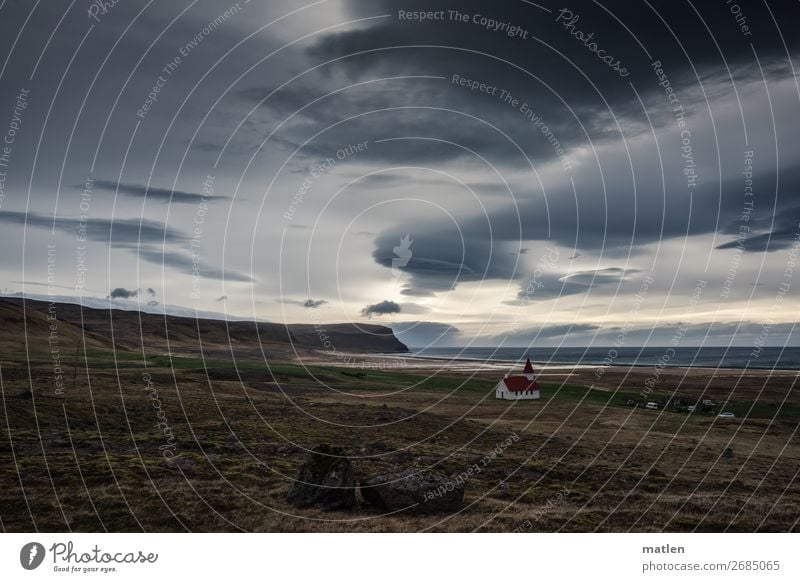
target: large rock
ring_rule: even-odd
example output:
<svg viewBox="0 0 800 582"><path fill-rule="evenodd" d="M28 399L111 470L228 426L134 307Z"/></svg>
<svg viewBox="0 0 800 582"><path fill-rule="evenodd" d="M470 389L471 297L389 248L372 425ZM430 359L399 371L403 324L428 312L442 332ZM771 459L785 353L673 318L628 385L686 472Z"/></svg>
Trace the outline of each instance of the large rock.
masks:
<svg viewBox="0 0 800 582"><path fill-rule="evenodd" d="M294 506L302 508L309 507L315 507L324 510L349 509L355 504L355 489L354 472L350 460L343 455L343 449L324 444L314 449L308 456L306 460L298 469L295 481L288 492L287 501Z"/></svg>
<svg viewBox="0 0 800 582"><path fill-rule="evenodd" d="M364 501L387 511L405 510L411 513L431 513L456 511L462 506L464 493L463 479L450 479L440 472L422 468L413 467L398 473L391 473L370 477L360 483L361 493Z"/></svg>

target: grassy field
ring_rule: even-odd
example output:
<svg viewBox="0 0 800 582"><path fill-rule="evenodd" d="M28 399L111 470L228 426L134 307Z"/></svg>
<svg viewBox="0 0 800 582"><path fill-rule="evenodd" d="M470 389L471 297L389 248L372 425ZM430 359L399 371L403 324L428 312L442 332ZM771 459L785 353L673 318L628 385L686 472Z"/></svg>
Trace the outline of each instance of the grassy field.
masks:
<svg viewBox="0 0 800 582"><path fill-rule="evenodd" d="M678 392L698 398L710 393L738 418L642 409L626 404L640 398L637 371L609 373L595 390L589 378L578 375L541 383L542 400L510 403L493 399L493 374L435 373L411 369L376 370L330 365L302 366L296 363L152 356L145 362L140 353L96 351L81 355L82 366L76 374L66 365L64 394L55 394L52 365L45 354L32 354L28 361L8 353L1 362L3 415L0 421L0 519L4 531L478 531L797 531L800 514L798 423L800 407L789 379L717 378L684 380L668 377L655 398ZM348 450L360 477L420 465L455 474L476 463L481 469L467 481L465 508L457 514L432 516L385 515L363 504L348 512L297 511L284 500L305 449L328 442ZM497 456L491 452L512 435L519 439ZM165 451L182 461L170 467Z"/></svg>

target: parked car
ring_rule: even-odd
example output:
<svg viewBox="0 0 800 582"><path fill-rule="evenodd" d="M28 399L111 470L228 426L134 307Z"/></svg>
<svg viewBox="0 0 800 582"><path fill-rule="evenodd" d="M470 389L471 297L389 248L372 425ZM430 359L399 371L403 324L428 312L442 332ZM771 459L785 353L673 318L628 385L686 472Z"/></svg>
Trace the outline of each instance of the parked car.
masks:
<svg viewBox="0 0 800 582"><path fill-rule="evenodd" d="M645 406L646 409L653 410L658 410L658 404L654 402L648 402Z"/></svg>
<svg viewBox="0 0 800 582"><path fill-rule="evenodd" d="M694 405L689 405L691 406L687 406L687 411L691 413L691 412L695 412L696 408L696 406Z"/></svg>
<svg viewBox="0 0 800 582"><path fill-rule="evenodd" d="M731 412L723 412L719 414L718 417L725 418L735 418L735 414Z"/></svg>

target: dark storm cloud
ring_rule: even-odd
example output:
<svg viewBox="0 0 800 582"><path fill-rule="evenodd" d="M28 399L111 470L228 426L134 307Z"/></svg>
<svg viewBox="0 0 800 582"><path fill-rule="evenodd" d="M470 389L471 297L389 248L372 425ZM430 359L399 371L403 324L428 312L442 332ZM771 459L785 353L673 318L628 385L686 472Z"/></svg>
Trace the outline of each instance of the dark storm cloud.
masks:
<svg viewBox="0 0 800 582"><path fill-rule="evenodd" d="M488 278L507 278L515 276L517 263L515 257L499 248L494 248L486 242L489 236L487 223L478 221L471 226L475 230L462 233L453 222L441 224L420 218L415 228L413 252L406 265L398 270L411 276L410 283L404 284L403 295L424 297L434 292L452 290L458 283L482 280ZM380 265L391 268L397 257L394 250L404 232L390 229L376 237L373 258Z"/></svg>
<svg viewBox="0 0 800 582"><path fill-rule="evenodd" d="M736 233L743 223L754 233L741 241L745 251L756 251L770 250L777 250L791 245L798 231L800 185L800 166L781 169L779 180L769 171L758 172L753 180L761 186L756 210L742 223L744 198L741 178L737 175L719 184L712 182L704 183L692 193L678 190L670 192L667 200L631 183L608 181L611 200L589 176L577 178L575 194L564 189L550 192L546 201L543 197L520 198L515 205L461 221L458 230L450 223L422 218L414 224L414 256L402 270L412 276L406 290L419 294L450 290L459 283L487 279L524 279L532 268L505 251L504 244L518 245L520 241L548 241L567 248L579 248L582 252L622 258L636 252L636 247L675 237L713 233L718 228L723 241ZM613 272L592 273L559 281L556 276L545 274L540 280L544 287L538 299L587 291L586 278L596 277L595 284L614 282ZM373 259L380 265L390 268L398 233L394 228L376 235ZM719 249L731 249L740 244L737 236L733 241L720 243ZM539 257L524 256L533 261Z"/></svg>
<svg viewBox="0 0 800 582"><path fill-rule="evenodd" d="M425 297L434 293L454 289L459 283L472 282L488 279L512 280L522 277L524 270L518 255L507 252L502 243L522 237L518 218L516 226L510 223L515 222L509 218L503 226L511 232L499 233L495 227L500 226L495 218L491 225L482 216L481 219L469 220L467 224L440 223L434 220L419 219L415 225L413 254L407 264L399 270L411 277L400 292L405 295ZM390 268L396 257L394 249L402 233L392 228L376 236L374 243L373 259L380 265ZM583 285L562 284L554 276L547 287L572 287L586 289Z"/></svg>
<svg viewBox="0 0 800 582"><path fill-rule="evenodd" d="M317 82L283 88L261 106L278 121L298 113L271 140L288 151L300 150L298 164L310 159L331 157L346 144L368 142L369 148L344 161L390 161L397 164L428 164L447 161L468 155L468 149L486 154L492 151L498 164L501 158L519 159L519 152L490 124L472 118L482 116L482 108L495 106L500 119L491 119L492 123L514 127L515 116L513 112L496 107L497 103L477 101L467 93L451 89L446 79L415 79L384 81L359 86L326 97L299 113L298 109L327 94L330 81L316 76ZM393 179L379 174L365 180L376 186L390 186ZM392 138L414 136L433 138L412 143ZM254 91L244 91L238 95L249 103ZM543 151L551 146L534 141L533 145ZM321 135L313 137L321 128L328 128ZM459 109L471 110L461 115ZM457 110L448 114L444 109ZM346 118L346 123L336 124Z"/></svg>
<svg viewBox="0 0 800 582"><path fill-rule="evenodd" d="M249 275L235 271L206 266L203 260L196 262L195 258L189 253L168 250L160 248L142 246L136 249L132 249L138 257L148 262L165 267L169 267L186 274L196 274L204 278L237 282L252 282L253 278Z"/></svg>
<svg viewBox="0 0 800 582"><path fill-rule="evenodd" d="M189 238L177 230L155 221L135 219L90 219L83 223L78 218L54 218L34 213L5 211L0 214L0 221L42 229L51 230L54 225L57 231L72 235L78 233L80 229L85 228L87 239L98 242L107 243L112 246L127 249L145 261L164 266L172 267L181 272L189 274L197 273L203 278L248 282L254 281L249 275L233 271L203 266L198 269L191 254L163 249L150 245L166 243L185 243Z"/></svg>
<svg viewBox="0 0 800 582"><path fill-rule="evenodd" d="M578 271L564 276L543 271L537 269L528 276L524 277L517 295L517 300L504 302L509 305L526 307L533 304L534 302L583 293L597 287L604 286L617 285L628 280L630 276L640 271L633 269L611 268Z"/></svg>
<svg viewBox="0 0 800 582"><path fill-rule="evenodd" d="M739 161L714 148L743 146L743 128L737 120L693 125L696 152L704 173L702 185L690 195L673 167L664 187L655 154L649 162L604 158L603 147L631 148L634 157L642 151L639 143L623 143L622 137L646 137L652 120L667 164L681 157L674 143L662 137L665 129L674 130L674 117L649 63L660 59L691 121L709 114L704 98L733 100L729 70L738 83L760 81L762 67L769 87L793 74L783 51L798 55L798 37L788 28L798 21L799 3L742 4L753 36L743 36L727 3L648 3L574 1L567 6L579 19L575 28L592 33L599 46L624 62L631 74L622 79L548 13L522 1L428 0L424 10L454 9L511 23L529 31L529 39L513 38L470 22L437 21L424 24L400 21L397 10L420 9L402 0L346 0L347 18L391 14L388 18L318 35L287 50L240 81L236 76L285 39L272 28L253 38L198 85L173 125L163 151L156 147L181 100L222 53L243 38L244 27L259 26L273 6L266 2L259 17L237 16L238 23L221 27L188 57L141 125L127 160L132 171L151 166L156 151L165 156L162 167L173 168L202 117L204 128L193 142L186 170L207 169L208 152L215 154L243 114L291 76L330 59L344 58L308 74L272 95L239 130L223 158L236 167L281 120L326 93L338 91L303 110L271 139L283 150L292 150L323 129L302 151L295 171L306 173L308 163L329 156L346 144L369 141L369 148L344 163L413 164L490 170L468 150L472 149L502 170L516 171L515 208L499 178L467 176L489 208L485 217L454 203L460 232L451 224L422 215L414 223L414 256L400 272L409 276L400 294L423 298L470 280L507 279L524 289L539 252L513 254L521 241L549 241L584 254L623 257L638 247L673 237L719 232L715 245L726 251L739 244L747 251L773 250L791 245L798 201L786 157L763 161L759 175L760 191L751 234L741 244L737 239L742 203ZM44 45L50 43L31 82L36 108L55 99L40 159L60 162L64 143L72 144L67 177L85 171L99 147L98 172L117 177L137 110L162 68L221 8L203 0L157 37L185 5L155 2L134 22L141 3L119 2L94 29L79 53L75 53L90 22L78 5L60 22L65 6L40 2L23 30L30 6L6 2L0 18L0 38L10 41L24 30L0 87L1 106L28 80ZM163 242L185 246L189 236L161 223L130 218L89 220L87 238L136 251L145 260L185 274L193 270L189 253L157 249ZM514 107L494 95L453 84L453 74L506 89L531 106L570 156L589 151L575 169L539 184L522 152L539 168L560 160L553 144ZM545 272L539 298L584 292L595 286L624 283L625 273L595 271L568 277ZM97 188L118 190L127 197L189 203L201 200L197 193L102 180ZM7 199L0 221L75 234L78 220L6 211L17 200ZM361 181L361 195L415 183L422 199L435 199L443 184L379 174ZM373 260L389 270L398 233L409 230L408 223L391 228L368 224L369 232L376 231ZM795 140L795 112L775 104L778 140L775 150ZM57 175L59 163L38 164L33 198L51 190L47 174ZM45 109L30 110L24 122L27 136L39 136ZM773 133L767 115L749 121L751 139ZM203 266L203 276L249 281L251 276ZM15 149L17 175L25 175L23 141ZM443 77L368 82L403 75ZM83 96L89 97L90 114L77 110ZM174 181L156 171L153 182L164 185ZM760 98L763 110L774 107L765 92ZM58 92L55 86L69 63L71 68ZM275 160L266 149L265 175ZM233 93L218 105L214 102L229 87ZM75 140L66 139L77 117ZM346 212L363 202L354 195ZM146 172L133 175L132 181L145 182ZM772 13L785 33L777 35ZM232 241L232 253L246 242Z"/></svg>
<svg viewBox="0 0 800 582"><path fill-rule="evenodd" d="M441 46L463 47L508 57L513 61L526 64L542 63L535 70L552 69L559 72L567 63L545 44L562 51L582 69L603 78L614 74L579 40L570 35L563 25L567 13L559 14L564 6L576 19L574 29L593 35L593 40L610 55L622 60L631 73L627 79L634 79L643 72L635 66L651 60L644 51L672 67L689 68L688 58L698 70L709 64L721 65L720 51L731 68L741 61L752 62L752 53L749 41L754 42L764 62L784 52L782 39L776 36L776 21L783 29L796 20L800 9L795 3L777 3L768 10L756 5L744 7L751 35L743 36L727 5L713 3L692 5L682 2L651 4L621 0L598 3L587 0L575 0L565 5L545 6L549 11L540 9L528 3L513 1L489 3L482 0L431 0L425 3L425 11L456 10L471 17L476 14L514 25L528 32L526 39L509 36L501 30L491 31L477 23L450 20L446 13L444 19L420 23L400 19L399 10L410 10L404 0L348 0L347 5L355 16L391 14L393 18L380 20L372 27L327 35L311 50L319 59L325 59L385 47L427 44ZM386 68L404 64L417 70L418 56L407 49L393 51L392 56L370 53L343 62L353 74L367 67Z"/></svg>
<svg viewBox="0 0 800 582"><path fill-rule="evenodd" d="M3 211L0 215L0 220L7 223L48 230L54 229L60 232L75 235L79 229L86 228L86 238L93 241L108 243L113 246L121 246L128 247L132 244L153 242L180 243L189 240L187 236L181 232L162 223L145 219L125 219L121 218L113 220L97 218L92 218L82 223L79 218L69 218L59 217L54 220L52 216L47 216L34 212Z"/></svg>
<svg viewBox="0 0 800 582"><path fill-rule="evenodd" d="M581 18L575 26L589 35L607 52L623 59L631 74L622 80L555 20L558 9L549 14L522 2L487 3L483 1L436 0L425 4L425 10L457 9L468 15L478 14L520 26L529 33L529 39L511 38L501 32L488 31L475 24L446 19L419 23L400 20L397 10L409 10L404 0L386 0L376 3L357 1L347 2L355 15L392 14L369 27L325 35L308 52L317 63L344 56L326 68L344 72L354 81L404 74L444 76L444 81L406 81L406 92L388 97L383 85L359 86L358 91L337 93L319 107L303 112L320 122L344 118L350 110L362 112L384 107L410 104L446 107L488 119L521 140L532 156L553 156L542 140L525 139L519 112L496 97L451 84L453 73L490 84L531 102L562 143L572 146L586 141L586 132L596 140L620 137L611 113L624 122L622 130L632 135L649 127L630 82L647 101L649 96L664 97L649 63L657 59L665 67L675 88L690 87L699 81L729 82L718 71L730 70L739 82L757 75L749 43L742 37L725 5L702 6L698 17L684 3L659 4L657 13L645 3L613 2L604 9L591 1L572 2L569 9ZM392 111L392 131L400 135L433 135L450 138L485 154L498 148L502 154L509 144L453 112L414 110L412 116ZM762 67L776 75L791 75L780 39L776 38L768 11L752 9L752 29L763 33L756 37ZM310 101L306 87L288 88L270 98L270 105L284 112ZM463 156L465 151L434 144L421 144L428 159ZM388 148L382 151L372 150L369 155L407 160L415 148ZM786 23L800 14L798 6L781 5L774 8L778 21ZM650 112L650 120L658 125L672 122L662 106ZM243 94L252 99L264 97L266 90L253 89ZM683 106L695 105L687 93L681 95ZM363 136L376 131L359 124L358 129ZM632 31L633 37L616 21L615 16ZM694 99L703 106L700 93Z"/></svg>
<svg viewBox="0 0 800 582"><path fill-rule="evenodd" d="M222 196L215 196L211 197L196 193L152 187L136 184L129 184L106 180L98 180L93 182L95 188L112 192L117 192L130 197L145 198L156 201L178 203L194 203L230 198Z"/></svg>
<svg viewBox="0 0 800 582"><path fill-rule="evenodd" d="M113 299L125 299L134 298L138 296L138 290L129 290L121 287L117 287L110 291L109 297Z"/></svg>
<svg viewBox="0 0 800 582"><path fill-rule="evenodd" d="M317 308L323 305L329 303L325 300L315 300L310 298L303 302L303 306L307 308Z"/></svg>
<svg viewBox="0 0 800 582"><path fill-rule="evenodd" d="M763 234L744 238L739 241L733 241L717 246L718 249L732 249L741 248L742 251L749 252L771 252L791 247L795 239L800 231L796 223L793 229L778 230Z"/></svg>
<svg viewBox="0 0 800 582"><path fill-rule="evenodd" d="M368 305L364 308L361 311L362 316L369 317L373 315L378 315L395 314L401 312L401 306L397 303L389 300L385 300L378 303Z"/></svg>
<svg viewBox="0 0 800 582"><path fill-rule="evenodd" d="M793 207L780 210L774 215L774 219L756 215L744 225L750 229L740 238L717 246L718 249L734 249L738 248L746 252L771 252L788 248L800 240L800 207ZM726 232L731 234L743 224L739 222L731 225Z"/></svg>
<svg viewBox="0 0 800 582"><path fill-rule="evenodd" d="M621 79L549 14L524 3L453 2L434 0L425 10L454 9L520 25L531 34L526 40L488 31L471 22L436 21L422 24L400 21L396 11L409 8L404 1L348 2L354 16L388 13L393 17L357 29L325 35L307 51L312 64L345 57L270 95L278 85L248 87L236 95L250 105L263 102L263 111L278 121L333 90L337 91L305 109L282 129L280 139L299 145L322 127L329 128L303 148L307 156L327 157L343 144L368 139L371 145L357 159L385 163L423 163L433 165L479 154L495 164L525 169L529 163L508 138L512 138L535 163L559 159L554 147L518 110L498 97L453 84L454 74L507 90L532 106L564 150L612 142L623 148L622 140L650 130L674 129L675 120L650 63L659 59L690 118L709 112L704 98L719 98L732 90L731 76L738 83L761 79L748 39L744 39L727 7L720 5L698 7L670 4L651 9L647 4L615 3L606 6L633 32L633 36L595 2L573 2L569 8L580 19L575 23L609 53L622 58L631 75ZM673 237L709 233L735 219L741 208L740 181L709 171L694 193L680 187L680 168L662 185L656 155L632 172L627 158L606 159L599 155L574 175L575 194L564 181L543 191L532 177L524 192L516 191L520 205L490 209L488 218L462 218L460 234L437 221L421 219L414 256L403 270L412 276L401 292L408 296L424 296L482 278L517 279L525 276L516 261L500 257L490 244L526 240L547 240L586 252L623 257L638 246ZM792 73L768 11L754 9L749 21L762 68L771 83ZM719 127L702 120L693 129L697 135L716 135L723 144L741 140L742 126ZM372 258L380 265L391 267L394 228L377 235ZM363 185L383 188L403 184L403 176L389 174L369 177ZM789 22L799 7L784 5L774 8L777 22ZM587 288L576 281L562 281L561 293L579 293ZM402 75L431 75L444 79L412 79L363 82ZM664 142L661 155L669 162L678 146ZM712 169L719 153L707 148L704 163ZM768 212L791 202L784 193ZM489 184L485 189L504 196L503 185ZM336 72L359 84L348 89ZM748 242L755 251L762 242L763 236ZM794 170L781 169L782 185ZM777 239L785 240L788 233L776 231ZM768 172L761 170L760 180L767 183ZM637 96L648 106L646 115ZM702 145L713 148L711 138Z"/></svg>
<svg viewBox="0 0 800 582"><path fill-rule="evenodd" d="M516 299L504 302L505 304L520 307L527 307L538 301L542 301L579 294L588 291L599 284L599 282L593 285L565 280L557 274L547 273L532 274L522 278Z"/></svg>

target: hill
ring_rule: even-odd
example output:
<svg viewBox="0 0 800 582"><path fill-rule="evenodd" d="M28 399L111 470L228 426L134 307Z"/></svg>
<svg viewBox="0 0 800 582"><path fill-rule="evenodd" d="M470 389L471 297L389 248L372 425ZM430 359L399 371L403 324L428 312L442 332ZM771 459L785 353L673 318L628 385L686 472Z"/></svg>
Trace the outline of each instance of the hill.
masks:
<svg viewBox="0 0 800 582"><path fill-rule="evenodd" d="M278 359L293 359L296 355L317 352L401 353L409 351L386 326L371 324L325 324L319 327L309 324L285 324L266 322L217 320L152 314L114 309L95 309L67 303L54 303L17 298L0 298L0 348L4 354L25 352L25 337L28 352L45 352L53 342L68 353L84 341L86 350L101 350L112 349L159 354L169 354L247 357L266 357Z"/></svg>

